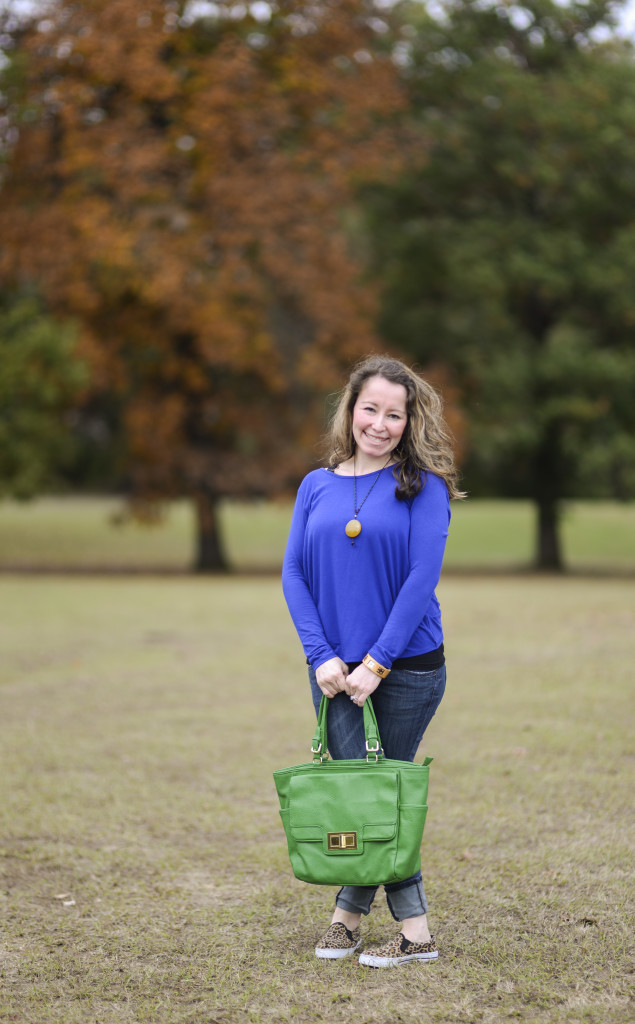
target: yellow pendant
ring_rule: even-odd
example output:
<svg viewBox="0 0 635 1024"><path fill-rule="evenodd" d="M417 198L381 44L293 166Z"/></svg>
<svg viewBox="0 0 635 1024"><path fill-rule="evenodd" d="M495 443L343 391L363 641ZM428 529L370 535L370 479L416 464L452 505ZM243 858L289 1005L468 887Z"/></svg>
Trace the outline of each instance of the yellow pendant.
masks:
<svg viewBox="0 0 635 1024"><path fill-rule="evenodd" d="M345 531L347 536L352 538L357 537L360 533L362 529L361 524L357 519L352 519L346 524Z"/></svg>

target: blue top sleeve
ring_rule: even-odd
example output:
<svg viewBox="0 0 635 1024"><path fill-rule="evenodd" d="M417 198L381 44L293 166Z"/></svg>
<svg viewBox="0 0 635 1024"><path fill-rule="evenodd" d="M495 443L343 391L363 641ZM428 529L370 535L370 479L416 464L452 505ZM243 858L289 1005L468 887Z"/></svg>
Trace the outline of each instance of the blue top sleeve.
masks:
<svg viewBox="0 0 635 1024"><path fill-rule="evenodd" d="M299 488L292 519L283 565L283 590L291 616L302 643L304 651L311 665L315 667L338 655L326 639L324 626L309 587L309 583L304 568L304 543L311 503L311 474L303 480Z"/></svg>
<svg viewBox="0 0 635 1024"><path fill-rule="evenodd" d="M408 570L384 627L368 653L380 664L389 667L402 653L421 622L422 616L433 600L436 605L435 589L440 577L450 518L449 499L445 482L429 473L423 491L412 501L411 524L408 548ZM443 641L441 632L438 641L437 647Z"/></svg>

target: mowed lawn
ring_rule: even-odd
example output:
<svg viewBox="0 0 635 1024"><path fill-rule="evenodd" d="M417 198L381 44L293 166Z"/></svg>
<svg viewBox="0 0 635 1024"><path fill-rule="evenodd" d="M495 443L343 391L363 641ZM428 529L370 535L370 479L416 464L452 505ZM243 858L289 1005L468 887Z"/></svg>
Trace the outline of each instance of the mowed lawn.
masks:
<svg viewBox="0 0 635 1024"><path fill-rule="evenodd" d="M27 1024L240 1024L244 1022L500 1022L626 1024L635 1018L629 987L633 933L632 864L634 585L629 580L452 576L441 582L447 638L448 690L419 754L434 754L423 856L431 923L442 953L438 963L380 971L314 959L313 946L328 920L335 890L299 884L290 873L271 771L307 759L313 720L302 656L274 577L196 578L9 576L0 577L1 904L0 1021ZM382 894L363 928L366 944L381 941L395 930Z"/></svg>
<svg viewBox="0 0 635 1024"><path fill-rule="evenodd" d="M140 571L186 572L194 561L195 529L192 507L183 501L165 507L163 518L152 526L125 519L125 508L116 497L46 497L31 503L0 501L0 569ZM535 543L535 510L529 502L471 499L453 503L453 519L445 560L446 570L524 570L531 565ZM581 501L564 503L561 528L563 552L567 567L578 572L607 573L635 576L635 503ZM226 501L220 505L220 522L228 560L239 572L280 570L292 509L290 501L241 503Z"/></svg>

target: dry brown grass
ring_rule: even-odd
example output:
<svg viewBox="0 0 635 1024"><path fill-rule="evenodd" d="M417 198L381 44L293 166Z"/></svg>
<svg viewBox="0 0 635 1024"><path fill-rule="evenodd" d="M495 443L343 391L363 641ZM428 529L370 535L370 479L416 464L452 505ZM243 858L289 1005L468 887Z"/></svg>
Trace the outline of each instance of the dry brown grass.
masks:
<svg viewBox="0 0 635 1024"><path fill-rule="evenodd" d="M633 925L631 896L633 751L628 742L632 717L633 585L627 581L449 578L441 587L448 640L448 692L423 746L434 755L423 867L441 956L437 964L371 972L354 963L316 962L312 946L327 920L334 891L300 884L290 874L271 776L272 769L305 759L313 718L299 649L275 580L3 578L0 583L2 661L0 684L2 918L0 1020L32 1024L237 1024L241 1022L354 1020L360 1024L521 1020L538 1024L625 1024L634 1017L629 995ZM364 927L365 942L380 941L394 930L382 896Z"/></svg>

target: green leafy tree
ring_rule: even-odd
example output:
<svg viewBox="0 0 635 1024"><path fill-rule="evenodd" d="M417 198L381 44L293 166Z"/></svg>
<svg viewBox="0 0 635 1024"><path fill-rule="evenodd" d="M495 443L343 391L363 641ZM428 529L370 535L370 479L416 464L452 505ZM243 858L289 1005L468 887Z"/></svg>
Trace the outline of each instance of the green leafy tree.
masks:
<svg viewBox="0 0 635 1024"><path fill-rule="evenodd" d="M563 566L559 529L562 500L574 496L633 496L635 488L635 65L631 49L611 32L611 4L599 1L562 7L549 0L531 0L521 5L448 4L438 19L410 7L397 50L411 93L411 116L423 142L420 156L396 183L367 193L373 265L384 286L382 334L424 362L441 361L452 370L468 420L471 478L501 494L532 498L538 509L536 566L559 571Z"/></svg>
<svg viewBox="0 0 635 1024"><path fill-rule="evenodd" d="M75 442L71 419L72 409L88 380L87 367L76 352L76 331L72 325L61 324L44 314L38 302L32 298L23 298L0 310L0 497L30 498L59 483L75 452Z"/></svg>

